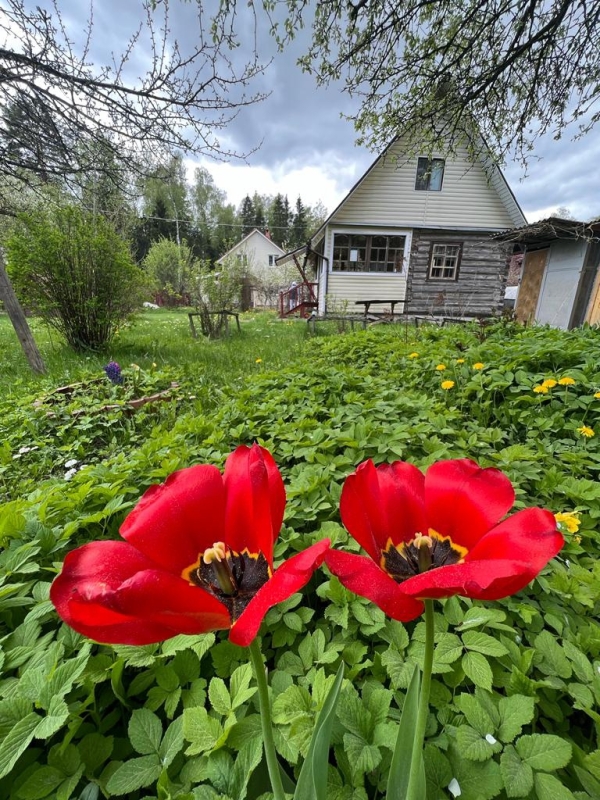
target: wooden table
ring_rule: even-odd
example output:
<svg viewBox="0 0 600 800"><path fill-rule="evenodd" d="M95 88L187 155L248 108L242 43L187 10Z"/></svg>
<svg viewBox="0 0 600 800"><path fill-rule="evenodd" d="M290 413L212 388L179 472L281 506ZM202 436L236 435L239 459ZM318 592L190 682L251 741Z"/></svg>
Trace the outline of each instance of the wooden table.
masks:
<svg viewBox="0 0 600 800"><path fill-rule="evenodd" d="M365 320L368 316L371 305L383 305L391 307L391 321L394 321L395 306L399 303L403 303L405 300L395 299L368 299L370 300L355 301L355 304L364 306L364 314ZM381 317L381 311L379 315Z"/></svg>

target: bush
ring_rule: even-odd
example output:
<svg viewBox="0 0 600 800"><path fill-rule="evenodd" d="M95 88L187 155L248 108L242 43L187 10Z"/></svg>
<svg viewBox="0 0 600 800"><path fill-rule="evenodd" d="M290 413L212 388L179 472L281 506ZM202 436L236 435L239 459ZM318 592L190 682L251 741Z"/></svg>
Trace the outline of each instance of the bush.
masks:
<svg viewBox="0 0 600 800"><path fill-rule="evenodd" d="M155 282L158 293L157 301L165 305L172 306L190 303L190 285L197 268L190 249L185 243L180 245L166 238L162 239L153 243L148 254L144 260L144 266L148 275Z"/></svg>
<svg viewBox="0 0 600 800"><path fill-rule="evenodd" d="M127 245L107 220L74 206L69 206L42 213L38 212L23 214L17 227L6 243L9 273L16 291L24 305L40 315L46 323L60 332L74 350L101 349L108 344L119 326L141 302L145 285L144 273L134 264Z"/></svg>

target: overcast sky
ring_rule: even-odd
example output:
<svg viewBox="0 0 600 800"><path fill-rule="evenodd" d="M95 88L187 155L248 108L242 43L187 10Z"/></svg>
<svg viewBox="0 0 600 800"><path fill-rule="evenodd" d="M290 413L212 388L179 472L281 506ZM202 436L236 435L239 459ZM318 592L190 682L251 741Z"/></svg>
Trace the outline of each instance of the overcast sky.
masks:
<svg viewBox="0 0 600 800"><path fill-rule="evenodd" d="M377 156L355 145L355 132L351 123L341 118L341 113L351 111L354 102L337 87L318 89L312 77L302 73L296 65L296 59L303 52L301 40L278 55L266 29L258 30L259 50L263 61L274 60L252 88L271 93L262 103L242 109L236 119L221 136L223 143L238 152L249 152L262 142L261 147L243 162L218 163L207 159L189 161L190 170L196 162L209 168L217 185L226 192L229 200L237 205L247 193L288 194L291 204L299 194L305 203L313 205L320 199L331 212ZM558 142L548 138L537 143L525 177L519 165L508 163L503 172L530 222L546 216L560 206L567 207L576 218L586 220L600 214L600 193L598 187L597 166L600 161L600 124L597 130L574 143L568 130ZM137 2L118 0L94 0L94 51L98 56L120 51L135 22ZM197 36L194 0L188 3L171 0L171 30L184 50ZM79 0L57 0L68 22L81 32L81 18L90 8ZM246 3L240 0L240 30L244 31L242 45L233 57L240 59L251 52L254 35L248 20L244 18ZM131 63L142 72L143 56L138 52Z"/></svg>

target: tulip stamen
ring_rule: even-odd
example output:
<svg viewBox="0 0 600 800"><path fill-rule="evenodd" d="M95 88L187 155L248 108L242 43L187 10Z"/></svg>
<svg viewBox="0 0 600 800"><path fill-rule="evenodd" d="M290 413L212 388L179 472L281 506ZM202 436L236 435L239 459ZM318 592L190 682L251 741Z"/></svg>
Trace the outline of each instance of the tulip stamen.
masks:
<svg viewBox="0 0 600 800"><path fill-rule="evenodd" d="M232 596L236 594L238 587L231 568L231 558L228 553L225 543L221 542L215 542L212 547L205 550L202 556L202 560L203 564L212 566L212 572L220 589L225 595Z"/></svg>
<svg viewBox="0 0 600 800"><path fill-rule="evenodd" d="M380 565L396 582L401 582L411 577L427 571L448 565L461 563L468 552L466 548L456 543L448 536L443 536L433 529L429 529L427 534L416 533L411 541L395 543L389 538L385 550L382 551Z"/></svg>

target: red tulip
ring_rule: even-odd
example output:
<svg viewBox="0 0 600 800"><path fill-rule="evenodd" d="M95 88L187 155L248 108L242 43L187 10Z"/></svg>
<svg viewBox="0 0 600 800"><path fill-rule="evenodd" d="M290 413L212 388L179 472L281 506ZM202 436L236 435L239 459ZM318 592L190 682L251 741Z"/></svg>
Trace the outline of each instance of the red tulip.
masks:
<svg viewBox="0 0 600 800"><path fill-rule="evenodd" d="M564 543L552 513L539 508L528 508L503 519L514 503L514 490L508 478L495 468L482 469L468 459L441 461L431 466L424 476L417 467L402 461L375 467L371 460L361 464L345 482L341 497L340 509L343 524L370 557L329 550L325 563L348 589L373 601L389 616L402 621L413 619L423 612L423 599L443 598L458 594L475 599L497 600L523 589L559 551Z"/></svg>
<svg viewBox="0 0 600 800"><path fill-rule="evenodd" d="M143 645L158 642L180 634L198 634L217 629L230 629L230 640L239 645L251 644L267 611L303 587L323 560L330 541L322 540L285 562L273 572L273 546L281 527L285 504L285 492L281 476L271 455L264 448L240 446L227 459L223 476L215 466L197 465L172 474L164 484L150 487L119 529L124 541L99 541L82 546L67 555L62 571L52 584L50 597L62 619L79 633L103 643Z"/></svg>

